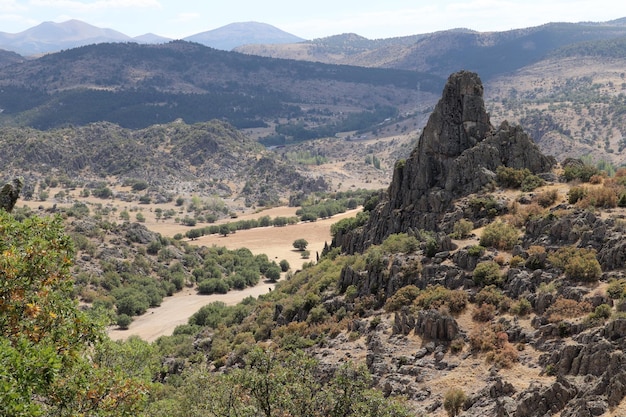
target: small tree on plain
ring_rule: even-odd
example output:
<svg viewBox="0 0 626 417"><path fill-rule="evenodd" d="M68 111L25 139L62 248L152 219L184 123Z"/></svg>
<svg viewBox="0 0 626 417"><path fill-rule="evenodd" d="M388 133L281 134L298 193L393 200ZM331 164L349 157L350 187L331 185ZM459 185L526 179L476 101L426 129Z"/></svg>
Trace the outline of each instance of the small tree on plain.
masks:
<svg viewBox="0 0 626 417"><path fill-rule="evenodd" d="M293 243L293 247L301 251L303 251L307 248L308 244L308 242L304 239L301 238L296 240Z"/></svg>

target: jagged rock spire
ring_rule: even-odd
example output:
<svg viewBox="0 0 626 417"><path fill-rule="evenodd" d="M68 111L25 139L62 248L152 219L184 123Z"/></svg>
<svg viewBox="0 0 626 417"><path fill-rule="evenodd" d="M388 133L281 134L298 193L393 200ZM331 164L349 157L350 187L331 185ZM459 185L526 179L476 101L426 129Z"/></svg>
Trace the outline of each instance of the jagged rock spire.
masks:
<svg viewBox="0 0 626 417"><path fill-rule="evenodd" d="M383 200L371 213L369 222L361 229L347 235L338 237L336 244L348 252L362 251L371 244L377 244L393 233L416 231L420 229L439 231L442 216L450 209L455 199L478 191L494 178L496 168L501 165L517 168L527 168L534 173L548 172L555 163L554 158L544 156L520 126L512 126L505 122L497 129L492 126L484 106L482 82L477 74L465 70L451 75L444 88L442 96L430 117L415 148L408 159L397 163L392 182Z"/></svg>

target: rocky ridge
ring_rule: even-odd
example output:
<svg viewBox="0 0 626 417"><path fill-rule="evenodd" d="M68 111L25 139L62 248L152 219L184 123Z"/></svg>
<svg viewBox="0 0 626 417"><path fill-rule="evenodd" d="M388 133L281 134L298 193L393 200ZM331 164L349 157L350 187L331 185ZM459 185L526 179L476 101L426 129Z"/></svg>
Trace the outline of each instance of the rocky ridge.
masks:
<svg viewBox="0 0 626 417"><path fill-rule="evenodd" d="M450 76L439 101L420 137L418 144L408 159L396 163L392 181L382 202L372 212L368 223L361 229L346 235L337 237L336 245L349 253L360 252L372 244L378 244L391 234L401 232L416 232L421 229L439 232L450 232L455 218L442 223L445 214L451 211L455 199L478 191L495 179L495 170L501 165L519 169L526 168L535 173L548 172L555 163L554 158L544 156L526 133L519 127L503 122L497 130L491 125L483 100L483 86L477 74L463 71Z"/></svg>
<svg viewBox="0 0 626 417"><path fill-rule="evenodd" d="M589 416L614 415L626 396L626 374L622 369L626 359L626 319L618 315L611 321L601 317L599 311L624 311L624 302L615 302L604 284L624 278L624 227L619 214L603 216L560 200L541 215L528 217L520 242L509 253L523 262L505 267L499 288L509 299L527 301L531 314L525 318L497 315L489 322L498 329L503 345L517 346L519 361L515 368L518 375L527 373L530 383L524 385L502 372L507 367L496 364L482 371L476 362L468 373L474 379L462 388L470 394L463 404L461 416L480 416ZM362 253L395 232L419 237L424 229L437 232L437 251L428 255L422 246L422 257L413 253L388 255L362 269L349 265L343 268L339 282L341 292L353 286L359 297L375 297L380 306L402 288L411 285L423 290L436 285L449 289L463 289L473 304L480 289L472 273L479 263L492 262L502 256L494 247L478 255L471 251L471 244L460 248L447 236L454 222L464 217L474 220L475 226L482 226L480 213L472 213L467 195L480 191L494 179L497 165L526 169L537 174L547 173L556 161L541 154L521 128L504 123L496 130L491 126L482 101L482 87L476 74L461 72L451 76L440 101L411 157L396 167L393 182L365 225L353 231L337 235L334 243L349 253ZM443 397L432 388L437 382L458 374L478 353L475 348L455 354L455 341L473 342L466 319L442 309L412 310L405 305L388 321L355 322L352 327L366 334L366 343L353 346L352 355L363 354L376 384L387 395L400 395L409 399L422 412L442 415ZM593 252L602 272L598 284L590 284L565 274L563 269L546 260L547 255L565 247ZM595 312L583 320L573 311L565 312L560 320L550 316L561 302ZM499 215L507 212L507 202L504 198L493 208ZM508 203L531 204L524 197L508 198ZM353 307L335 300L334 309ZM558 181L554 174L544 174L545 178ZM542 256L535 252L538 246L546 251Z"/></svg>

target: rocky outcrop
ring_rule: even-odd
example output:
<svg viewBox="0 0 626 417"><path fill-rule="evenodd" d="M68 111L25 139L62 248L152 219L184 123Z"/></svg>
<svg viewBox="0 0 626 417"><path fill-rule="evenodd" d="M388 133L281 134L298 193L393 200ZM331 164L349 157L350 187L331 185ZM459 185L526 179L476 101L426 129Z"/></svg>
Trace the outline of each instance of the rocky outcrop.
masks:
<svg viewBox="0 0 626 417"><path fill-rule="evenodd" d="M455 319L451 316L442 314L439 310L423 310L419 312L415 328L415 333L429 340L442 341L451 341L459 335L459 327Z"/></svg>
<svg viewBox="0 0 626 417"><path fill-rule="evenodd" d="M483 86L477 74L465 71L450 75L442 96L431 116L415 148L407 161L397 161L392 182L383 200L371 213L369 221L364 227L342 236L335 244L342 247L345 252L352 253L362 251L370 245L379 243L392 233L416 231L420 229L436 231L448 228L440 222L446 212L450 210L455 199L478 191L495 178L496 168L501 165L517 168L527 168L534 173L547 172L555 162L553 158L544 156L519 126L513 126L505 122L496 130L491 124L483 102Z"/></svg>

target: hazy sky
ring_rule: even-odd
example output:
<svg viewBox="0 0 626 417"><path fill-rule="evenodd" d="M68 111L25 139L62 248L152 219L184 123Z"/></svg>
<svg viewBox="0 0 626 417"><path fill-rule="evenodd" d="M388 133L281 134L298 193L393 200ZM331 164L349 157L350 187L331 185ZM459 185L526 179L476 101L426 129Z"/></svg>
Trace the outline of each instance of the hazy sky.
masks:
<svg viewBox="0 0 626 417"><path fill-rule="evenodd" d="M78 19L96 26L114 29L131 36L136 36L150 32L173 38L181 38L236 22L256 21L270 24L300 37L310 39L351 32L373 39L418 34L460 27L464 27L480 31L498 31L539 25L550 22L608 21L626 16L626 2L622 0L311 0L64 0L0 0L0 32L17 33L45 21L62 22L71 19Z"/></svg>

